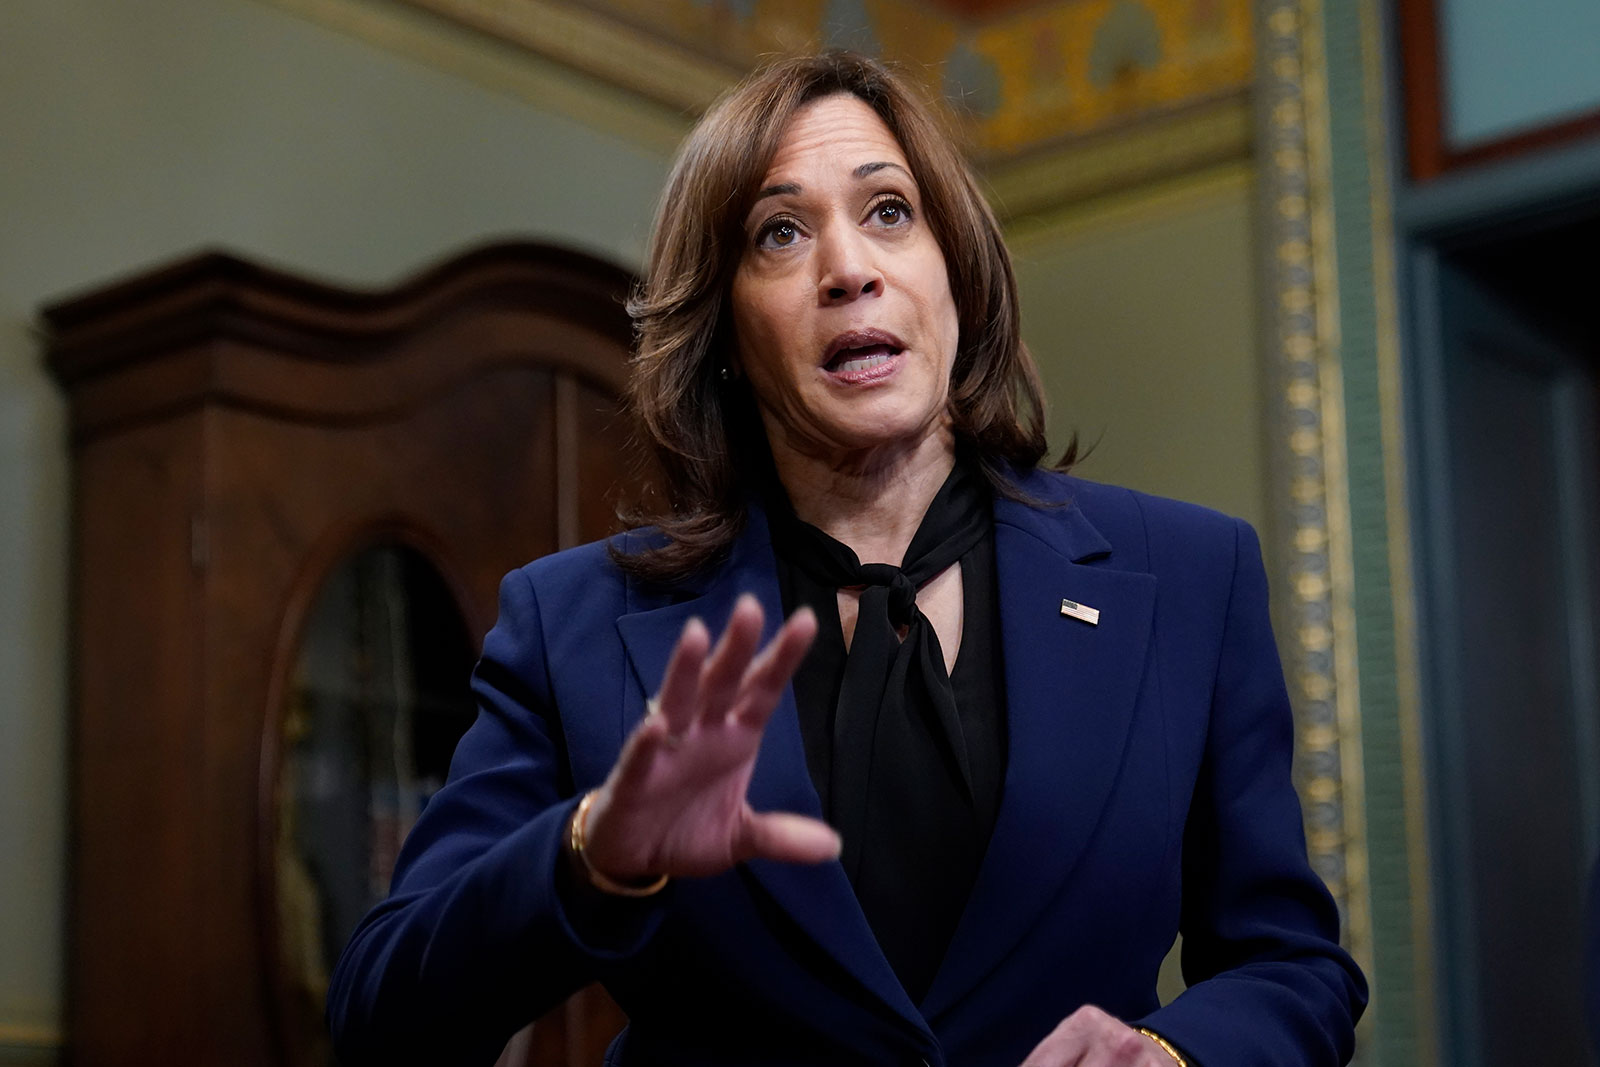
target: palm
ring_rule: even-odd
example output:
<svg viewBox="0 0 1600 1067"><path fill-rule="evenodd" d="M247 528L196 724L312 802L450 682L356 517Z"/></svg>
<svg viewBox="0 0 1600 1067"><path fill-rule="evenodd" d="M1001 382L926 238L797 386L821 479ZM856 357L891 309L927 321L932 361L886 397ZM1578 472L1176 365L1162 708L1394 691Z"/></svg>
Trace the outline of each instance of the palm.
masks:
<svg viewBox="0 0 1600 1067"><path fill-rule="evenodd" d="M595 868L613 877L630 878L653 874L700 877L719 873L746 859L758 857L814 863L837 855L838 838L824 823L794 815L753 813L745 798L766 722L816 633L815 619L807 609L796 613L764 649L758 649L763 614L753 597L741 597L714 652L704 625L694 619L684 628L649 716L635 729L594 802L589 819L587 857Z"/></svg>

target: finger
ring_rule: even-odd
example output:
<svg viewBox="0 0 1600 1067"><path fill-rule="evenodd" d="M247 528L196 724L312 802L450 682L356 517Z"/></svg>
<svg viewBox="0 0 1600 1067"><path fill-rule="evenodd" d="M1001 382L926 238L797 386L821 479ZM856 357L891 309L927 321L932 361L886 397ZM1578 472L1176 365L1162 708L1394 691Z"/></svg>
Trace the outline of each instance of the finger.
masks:
<svg viewBox="0 0 1600 1067"><path fill-rule="evenodd" d="M1030 1055L1023 1067L1142 1067L1148 1065L1163 1067L1167 1058L1164 1052L1147 1037L1095 1005L1084 1005L1062 1022Z"/></svg>
<svg viewBox="0 0 1600 1067"><path fill-rule="evenodd" d="M1076 1057L1070 1059L1053 1032L1030 1052L1020 1067L1066 1067L1070 1064L1076 1067Z"/></svg>
<svg viewBox="0 0 1600 1067"><path fill-rule="evenodd" d="M793 614L746 671L732 713L738 715L742 722L758 728L763 726L774 710L783 691L803 661L818 632L818 624L814 612L808 607L802 607Z"/></svg>
<svg viewBox="0 0 1600 1067"><path fill-rule="evenodd" d="M710 640L709 633L701 620L692 617L686 624L672 653L659 692L649 703L654 714L647 714L628 737L614 767L612 777L621 794L627 797L647 779L656 752L675 747L675 740L693 723L698 703L699 676L705 660Z"/></svg>
<svg viewBox="0 0 1600 1067"><path fill-rule="evenodd" d="M741 841L737 851L741 861L756 858L795 863L820 863L837 858L841 849L841 839L835 830L820 820L789 813L751 813L746 817Z"/></svg>
<svg viewBox="0 0 1600 1067"><path fill-rule="evenodd" d="M624 807L630 805L649 777L656 753L670 746L667 740L670 728L664 716L659 715L646 717L627 738L609 776L613 791L624 803Z"/></svg>
<svg viewBox="0 0 1600 1067"><path fill-rule="evenodd" d="M674 649L655 701L655 707L664 718L670 734L681 734L692 725L697 711L701 672L710 648L710 635L703 622L697 616L687 622Z"/></svg>
<svg viewBox="0 0 1600 1067"><path fill-rule="evenodd" d="M699 700L700 715L708 721L718 722L725 716L753 655L759 645L763 616L759 603L749 594L743 594L738 599L721 639L702 669L700 677Z"/></svg>
<svg viewBox="0 0 1600 1067"><path fill-rule="evenodd" d="M1085 1008L1080 1008L1061 1023L1035 1047L1023 1063L1022 1067L1078 1067L1087 1048L1085 1030Z"/></svg>
<svg viewBox="0 0 1600 1067"><path fill-rule="evenodd" d="M1053 1033L1034 1048L1020 1067L1078 1067L1078 1059L1075 1055L1070 1059Z"/></svg>
<svg viewBox="0 0 1600 1067"><path fill-rule="evenodd" d="M1076 1043L1068 1039L1060 1039L1053 1033L1037 1046L1023 1063L1021 1067L1088 1067L1088 1061L1085 1057L1085 1051Z"/></svg>

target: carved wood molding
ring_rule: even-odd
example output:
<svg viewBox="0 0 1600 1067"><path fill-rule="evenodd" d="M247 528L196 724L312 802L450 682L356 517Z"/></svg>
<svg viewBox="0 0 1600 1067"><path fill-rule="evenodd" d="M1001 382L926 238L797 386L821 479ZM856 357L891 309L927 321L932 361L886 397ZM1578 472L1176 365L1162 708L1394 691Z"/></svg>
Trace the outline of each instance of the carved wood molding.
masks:
<svg viewBox="0 0 1600 1067"><path fill-rule="evenodd" d="M357 422L390 417L496 365L535 361L569 370L617 394L626 380L626 364L598 364L566 355L589 347L582 336L614 338L631 332L623 304L633 281L625 271L582 254L526 242L492 244L424 272L391 290L360 292L314 282L218 252L200 254L123 284L51 305L42 312L53 336L49 365L56 378L74 394L72 430L75 440L208 403L312 422Z"/></svg>

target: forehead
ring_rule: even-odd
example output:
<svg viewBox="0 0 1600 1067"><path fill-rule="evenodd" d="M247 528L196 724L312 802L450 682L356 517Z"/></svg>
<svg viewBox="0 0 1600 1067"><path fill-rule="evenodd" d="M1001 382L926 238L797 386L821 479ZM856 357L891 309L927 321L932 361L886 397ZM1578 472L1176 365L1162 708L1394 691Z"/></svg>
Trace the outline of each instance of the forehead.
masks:
<svg viewBox="0 0 1600 1067"><path fill-rule="evenodd" d="M892 162L910 170L905 154L893 133L873 109L853 94L837 94L811 101L793 115L784 130L767 172L764 184L793 179L808 170L840 170L848 172L864 162Z"/></svg>

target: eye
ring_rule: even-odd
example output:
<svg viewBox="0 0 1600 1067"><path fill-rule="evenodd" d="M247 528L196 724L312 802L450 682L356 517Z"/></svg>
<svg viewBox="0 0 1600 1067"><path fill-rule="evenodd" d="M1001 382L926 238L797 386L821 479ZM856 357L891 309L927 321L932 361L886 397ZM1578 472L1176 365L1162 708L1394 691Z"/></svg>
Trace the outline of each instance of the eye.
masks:
<svg viewBox="0 0 1600 1067"><path fill-rule="evenodd" d="M874 202L869 212L869 219L877 225L889 228L904 226L912 219L913 212L909 204L902 198L895 196L887 196Z"/></svg>
<svg viewBox="0 0 1600 1067"><path fill-rule="evenodd" d="M781 217L768 221L758 232L755 240L758 247L764 249L780 249L792 246L800 240L801 234L797 224L791 219Z"/></svg>

